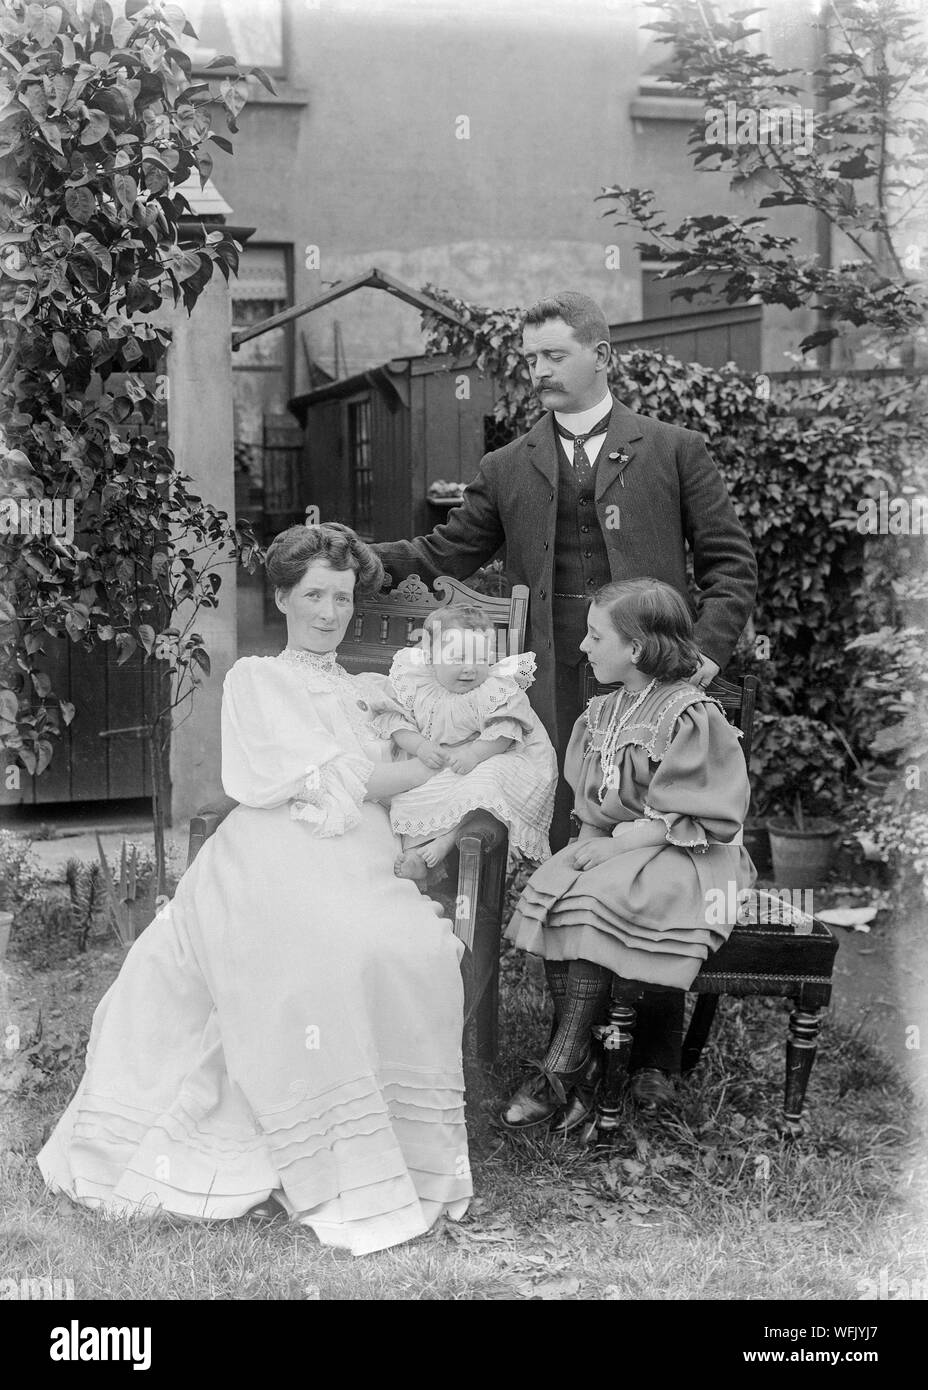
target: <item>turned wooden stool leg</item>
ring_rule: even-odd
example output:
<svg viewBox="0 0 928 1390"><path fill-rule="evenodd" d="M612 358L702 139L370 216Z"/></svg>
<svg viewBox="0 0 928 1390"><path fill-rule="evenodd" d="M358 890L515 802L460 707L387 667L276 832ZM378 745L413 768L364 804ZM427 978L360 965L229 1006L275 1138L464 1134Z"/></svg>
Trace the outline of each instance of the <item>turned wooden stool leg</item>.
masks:
<svg viewBox="0 0 928 1390"><path fill-rule="evenodd" d="M821 1021L818 1010L809 1010L798 1007L790 1014L786 1056L786 1080L782 1128L787 1137L796 1138L802 1133L801 1119L809 1079L816 1054Z"/></svg>
<svg viewBox="0 0 928 1390"><path fill-rule="evenodd" d="M583 1142L590 1143L598 1136L611 1141L619 1127L619 1105L623 1081L627 1074L631 1053L636 1015L635 1009L628 1005L613 1001L610 1005L608 1021L591 1030L604 1048L605 1066L598 1099L595 1123L584 1132Z"/></svg>

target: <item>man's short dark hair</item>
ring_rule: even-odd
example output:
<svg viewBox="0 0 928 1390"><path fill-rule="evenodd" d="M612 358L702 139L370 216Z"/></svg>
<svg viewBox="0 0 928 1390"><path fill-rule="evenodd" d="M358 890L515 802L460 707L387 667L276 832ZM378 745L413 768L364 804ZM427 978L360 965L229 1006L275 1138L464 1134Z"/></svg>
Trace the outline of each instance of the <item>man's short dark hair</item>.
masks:
<svg viewBox="0 0 928 1390"><path fill-rule="evenodd" d="M523 329L527 326L535 327L554 319L561 319L570 326L581 343L591 346L601 341L610 342L609 326L603 311L597 302L588 295L567 290L540 300L527 310L523 323Z"/></svg>

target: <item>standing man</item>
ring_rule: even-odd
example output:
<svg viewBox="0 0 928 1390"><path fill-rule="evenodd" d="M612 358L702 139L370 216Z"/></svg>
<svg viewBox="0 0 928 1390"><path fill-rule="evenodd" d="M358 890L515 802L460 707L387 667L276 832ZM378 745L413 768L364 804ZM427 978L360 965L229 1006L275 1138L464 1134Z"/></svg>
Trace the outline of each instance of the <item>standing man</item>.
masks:
<svg viewBox="0 0 928 1390"><path fill-rule="evenodd" d="M507 574L530 588L528 645L537 655L537 678L529 696L563 762L571 730L583 707L583 641L589 597L606 582L648 576L667 581L687 599L686 548L691 547L699 598L694 612L701 662L693 680L706 686L727 662L751 612L756 586L756 565L752 549L701 434L632 412L609 393L607 375L611 354L609 328L601 307L587 295L568 291L539 301L524 316L522 347L535 389L546 413L527 434L485 456L459 507L427 537L373 546L396 583L415 571L429 584L443 574L466 580L505 544ZM550 836L555 851L569 840L572 792L561 779Z"/></svg>

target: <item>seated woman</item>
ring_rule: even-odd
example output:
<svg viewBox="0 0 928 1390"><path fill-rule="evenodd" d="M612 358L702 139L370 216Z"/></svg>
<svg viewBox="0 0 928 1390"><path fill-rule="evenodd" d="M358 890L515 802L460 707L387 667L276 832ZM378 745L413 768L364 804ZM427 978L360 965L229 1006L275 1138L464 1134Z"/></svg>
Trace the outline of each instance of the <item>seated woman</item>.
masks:
<svg viewBox="0 0 928 1390"><path fill-rule="evenodd" d="M379 559L348 527L290 527L267 550L267 571L287 624L287 647L277 656L239 659L225 679L222 712L222 785L240 803L207 841L168 903L129 951L121 972L95 1013L83 1081L37 1161L49 1186L108 1214L144 1216L163 1210L200 1218L237 1218L275 1198L293 1221L311 1228L322 1241L363 1255L424 1233L442 1213L459 1219L472 1196L463 1108L461 945L434 903L392 872L398 847L383 800L425 782L435 771L417 759L393 763L389 743L372 735L367 677L351 677L334 659L359 595L379 591L384 574Z"/></svg>
<svg viewBox="0 0 928 1390"><path fill-rule="evenodd" d="M593 597L583 644L598 682L622 688L594 698L576 724L565 758L565 776L573 789L580 836L538 869L526 886L505 934L520 947L543 957L557 1024L540 1073L529 1078L511 1099L502 1119L510 1128L522 1129L550 1123L562 1134L580 1125L591 1112L601 1063L591 1047L591 1028L604 1019L613 975L620 977L616 991L638 1014L631 1064L633 1095L647 1109L668 1101L681 1063L684 995L705 959L725 941L735 922L719 925L706 917L710 890L733 888L726 901L754 883L754 865L737 840L749 801L749 782L738 736L713 698L686 680L698 663L691 618L683 598L671 587L653 578L607 584Z"/></svg>

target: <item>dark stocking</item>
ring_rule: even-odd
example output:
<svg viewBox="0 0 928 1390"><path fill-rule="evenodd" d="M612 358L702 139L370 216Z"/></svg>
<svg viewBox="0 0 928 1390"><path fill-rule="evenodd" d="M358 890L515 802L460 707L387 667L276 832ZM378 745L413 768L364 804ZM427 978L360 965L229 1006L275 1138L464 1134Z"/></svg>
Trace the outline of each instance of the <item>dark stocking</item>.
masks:
<svg viewBox="0 0 928 1390"><path fill-rule="evenodd" d="M593 1026L603 1021L609 1002L612 975L607 969L591 962L578 960L569 962L564 999L557 1029L546 1054L545 1063L549 1070L562 1074L567 1074L579 1068L587 1058L590 1045L590 1033Z"/></svg>
<svg viewBox="0 0 928 1390"><path fill-rule="evenodd" d="M548 1043L549 1048L554 1041L563 1013L563 1007L567 992L568 970L569 962L556 960L545 960L544 967L548 989L553 1003L554 1016Z"/></svg>

